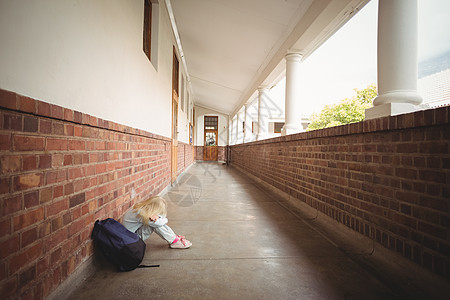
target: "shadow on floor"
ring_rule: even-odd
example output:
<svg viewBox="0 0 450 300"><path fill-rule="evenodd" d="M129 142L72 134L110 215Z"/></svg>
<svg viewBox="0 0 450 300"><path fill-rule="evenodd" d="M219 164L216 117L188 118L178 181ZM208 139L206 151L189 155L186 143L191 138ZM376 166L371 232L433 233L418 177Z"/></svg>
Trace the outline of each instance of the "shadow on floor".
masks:
<svg viewBox="0 0 450 300"><path fill-rule="evenodd" d="M155 234L147 240L147 250L143 264L159 264L160 268L137 269L131 272L119 273L106 263L88 281L66 298L73 299L256 299L420 299L424 297L394 285L384 277L382 272L364 262L363 252L358 259L347 253L308 223L279 202L276 195L238 171L225 165L215 163L197 162L181 175L176 185L163 196L169 203L168 223L176 233L186 236L194 245L186 250L170 249L165 241Z"/></svg>

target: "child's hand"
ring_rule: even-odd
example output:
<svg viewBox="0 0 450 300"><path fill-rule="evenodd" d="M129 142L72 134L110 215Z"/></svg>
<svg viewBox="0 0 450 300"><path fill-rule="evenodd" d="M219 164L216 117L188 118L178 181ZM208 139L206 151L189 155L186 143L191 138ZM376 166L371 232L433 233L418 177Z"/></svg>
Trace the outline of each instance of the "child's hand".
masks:
<svg viewBox="0 0 450 300"><path fill-rule="evenodd" d="M159 219L159 216L157 215L152 215L151 217L150 215L150 219L153 223L154 222Z"/></svg>

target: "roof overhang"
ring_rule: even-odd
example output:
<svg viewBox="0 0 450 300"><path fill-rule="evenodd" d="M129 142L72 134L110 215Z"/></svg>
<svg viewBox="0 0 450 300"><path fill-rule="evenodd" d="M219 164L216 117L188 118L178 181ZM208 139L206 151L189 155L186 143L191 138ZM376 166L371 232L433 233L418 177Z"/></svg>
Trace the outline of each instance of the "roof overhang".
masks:
<svg viewBox="0 0 450 300"><path fill-rule="evenodd" d="M292 51L301 53L305 59L330 37L370 0L288 0L284 1L262 0L169 0L177 30L176 36L183 53L195 105L207 107L232 117L248 102L253 100L256 91L260 86L270 87L276 84L284 77L285 67L285 55Z"/></svg>

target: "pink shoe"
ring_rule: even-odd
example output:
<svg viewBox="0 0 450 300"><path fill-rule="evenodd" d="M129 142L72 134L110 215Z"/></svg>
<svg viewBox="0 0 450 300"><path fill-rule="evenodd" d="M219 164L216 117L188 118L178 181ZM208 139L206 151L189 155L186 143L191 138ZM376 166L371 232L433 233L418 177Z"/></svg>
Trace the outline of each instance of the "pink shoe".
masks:
<svg viewBox="0 0 450 300"><path fill-rule="evenodd" d="M192 244L189 240L186 240L184 236L181 236L177 235L177 237L174 242L170 245L170 248L179 249L185 249L189 248Z"/></svg>

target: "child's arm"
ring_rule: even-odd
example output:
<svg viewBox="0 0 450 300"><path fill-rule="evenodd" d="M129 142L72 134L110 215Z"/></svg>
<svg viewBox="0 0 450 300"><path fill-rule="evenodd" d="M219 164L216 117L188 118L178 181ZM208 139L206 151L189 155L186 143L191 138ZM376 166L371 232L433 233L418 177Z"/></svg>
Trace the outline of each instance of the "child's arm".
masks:
<svg viewBox="0 0 450 300"><path fill-rule="evenodd" d="M157 227L165 225L168 221L169 220L165 217L162 217L158 215L152 215L150 218L151 223L150 221L149 225L153 227Z"/></svg>

